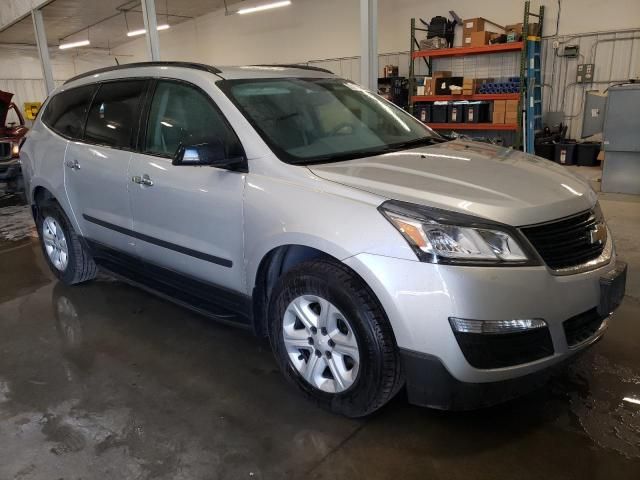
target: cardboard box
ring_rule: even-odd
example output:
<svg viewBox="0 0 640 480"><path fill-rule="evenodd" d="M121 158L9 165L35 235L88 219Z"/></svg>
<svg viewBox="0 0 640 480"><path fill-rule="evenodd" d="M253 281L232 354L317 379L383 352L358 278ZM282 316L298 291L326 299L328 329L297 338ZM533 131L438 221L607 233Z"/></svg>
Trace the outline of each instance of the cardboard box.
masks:
<svg viewBox="0 0 640 480"><path fill-rule="evenodd" d="M470 44L466 46L474 47L478 47L488 45L491 37L492 32L484 31L480 31L478 32L472 32L470 35Z"/></svg>
<svg viewBox="0 0 640 480"><path fill-rule="evenodd" d="M507 124L516 124L518 121L518 111L514 112L506 111L505 114L505 118L504 123Z"/></svg>
<svg viewBox="0 0 640 480"><path fill-rule="evenodd" d="M485 29L485 23L488 22L485 18L479 17L463 20L463 30L464 34L474 32L481 31Z"/></svg>
<svg viewBox="0 0 640 480"><path fill-rule="evenodd" d="M494 109L492 117L492 123L497 124L504 124L505 122L505 112L503 111L497 111Z"/></svg>
<svg viewBox="0 0 640 480"><path fill-rule="evenodd" d="M510 112L517 112L518 110L519 101L517 100L506 100L505 109L505 111Z"/></svg>
<svg viewBox="0 0 640 480"><path fill-rule="evenodd" d="M500 111L505 112L506 110L506 101L504 100L495 100L493 103L493 108L494 112L496 111Z"/></svg>

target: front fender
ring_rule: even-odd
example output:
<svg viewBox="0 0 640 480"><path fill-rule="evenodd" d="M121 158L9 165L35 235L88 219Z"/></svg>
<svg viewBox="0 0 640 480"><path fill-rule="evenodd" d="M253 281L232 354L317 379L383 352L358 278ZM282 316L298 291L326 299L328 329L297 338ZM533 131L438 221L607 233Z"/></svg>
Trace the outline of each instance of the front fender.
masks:
<svg viewBox="0 0 640 480"><path fill-rule="evenodd" d="M342 261L361 252L414 260L416 255L399 233L380 213L376 208L383 202L384 198L318 178L305 169L298 167L288 167L298 171L301 175L293 181L291 177L285 180L279 177L251 175L246 187L244 205L245 227L245 262L248 294L252 291L260 263L265 256L275 248L286 245L299 245L313 248Z"/></svg>

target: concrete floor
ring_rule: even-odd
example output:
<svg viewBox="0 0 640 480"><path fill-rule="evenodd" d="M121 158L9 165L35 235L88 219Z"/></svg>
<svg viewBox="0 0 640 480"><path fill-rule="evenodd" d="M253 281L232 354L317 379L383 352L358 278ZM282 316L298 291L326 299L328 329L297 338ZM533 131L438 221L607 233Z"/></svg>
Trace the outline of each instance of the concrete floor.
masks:
<svg viewBox="0 0 640 480"><path fill-rule="evenodd" d="M640 197L602 194L601 203L617 241L619 253L631 265L627 297L612 322L606 337L542 390L502 406L470 413L447 413L409 406L402 394L374 417L358 421L332 416L306 402L279 374L268 346L244 332L222 326L107 277L84 286L68 288L52 279L34 237L27 209L6 197L0 199L0 479L322 479L326 478L375 479L640 479L640 406L621 399L640 396Z"/></svg>

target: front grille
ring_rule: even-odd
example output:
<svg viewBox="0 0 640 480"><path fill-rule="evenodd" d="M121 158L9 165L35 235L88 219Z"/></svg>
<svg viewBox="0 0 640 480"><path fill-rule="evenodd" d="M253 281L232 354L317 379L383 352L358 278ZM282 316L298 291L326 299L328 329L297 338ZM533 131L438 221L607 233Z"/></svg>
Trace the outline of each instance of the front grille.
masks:
<svg viewBox="0 0 640 480"><path fill-rule="evenodd" d="M565 334L568 346L572 347L579 344L592 337L599 329L604 321L604 317L599 314L596 308L590 310L566 320L563 324Z"/></svg>
<svg viewBox="0 0 640 480"><path fill-rule="evenodd" d="M506 367L531 362L552 355L554 351L551 337L548 328L544 327L522 332L505 334L485 334L454 332L456 338L464 356L470 365L476 368L485 369Z"/></svg>
<svg viewBox="0 0 640 480"><path fill-rule="evenodd" d="M12 155L11 154L12 146L10 142L0 142L0 160L5 160L10 159Z"/></svg>
<svg viewBox="0 0 640 480"><path fill-rule="evenodd" d="M597 209L557 221L529 227L522 228L522 231L549 267L556 270L581 265L600 256L605 246L606 241L592 243L592 237L591 233L599 223L604 226L599 209Z"/></svg>

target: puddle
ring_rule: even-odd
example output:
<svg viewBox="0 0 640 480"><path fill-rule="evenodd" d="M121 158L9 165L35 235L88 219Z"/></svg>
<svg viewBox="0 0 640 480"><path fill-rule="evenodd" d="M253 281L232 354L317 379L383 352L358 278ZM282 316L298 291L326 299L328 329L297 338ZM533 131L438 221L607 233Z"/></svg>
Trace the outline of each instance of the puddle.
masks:
<svg viewBox="0 0 640 480"><path fill-rule="evenodd" d="M568 392L570 409L584 431L596 444L603 448L615 450L629 459L640 458L640 375L631 369L614 363L601 355L591 355L580 358L570 370L570 380L574 388Z"/></svg>
<svg viewBox="0 0 640 480"><path fill-rule="evenodd" d="M35 227L29 206L21 203L16 197L0 194L0 241L17 241L35 237L36 235Z"/></svg>

